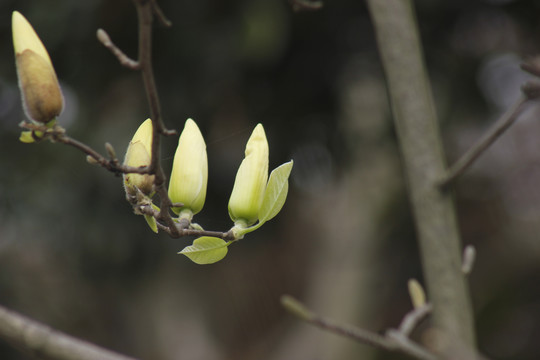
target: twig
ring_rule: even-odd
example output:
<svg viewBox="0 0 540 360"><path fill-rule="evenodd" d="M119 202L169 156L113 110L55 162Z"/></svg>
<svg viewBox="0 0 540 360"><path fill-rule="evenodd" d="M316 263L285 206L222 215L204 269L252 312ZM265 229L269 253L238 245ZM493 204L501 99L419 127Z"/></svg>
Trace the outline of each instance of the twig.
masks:
<svg viewBox="0 0 540 360"><path fill-rule="evenodd" d="M121 65L133 70L138 70L140 66L139 62L130 58L120 49L113 43L106 31L102 29L98 29L96 34L98 39L106 48L110 50L112 54L116 56Z"/></svg>
<svg viewBox="0 0 540 360"><path fill-rule="evenodd" d="M152 121L153 130L151 162L150 167L151 173L155 175L154 185L157 193L160 199L160 212L156 219L163 222L169 227L171 236L175 237L179 237L180 235L171 216L169 211L172 205L166 186L166 176L161 164L160 145L161 135L173 135L177 132L166 129L162 120L160 103L154 76L152 65L152 25L155 6L152 1L142 0L133 0L137 10L139 26L139 64L150 109L150 117Z"/></svg>
<svg viewBox="0 0 540 360"><path fill-rule="evenodd" d="M464 173L485 150L490 146L514 123L525 108L530 98L523 97L518 100L508 111L504 113L482 137L453 165L449 169L444 177L440 182L439 186L444 189L448 187L458 177Z"/></svg>
<svg viewBox="0 0 540 360"><path fill-rule="evenodd" d="M395 347L382 336L377 333L347 325L337 324L314 313L293 297L288 295L283 295L280 300L283 307L297 317L320 328L352 339L359 342L389 351L394 351Z"/></svg>
<svg viewBox="0 0 540 360"><path fill-rule="evenodd" d="M440 358L433 354L424 348L420 346L414 342L404 334L394 329L391 329L385 333L388 339L394 341L399 347L402 353L406 354L414 358L422 360L436 360Z"/></svg>
<svg viewBox="0 0 540 360"><path fill-rule="evenodd" d="M405 315L399 327L399 332L403 333L404 335L409 336L412 332L418 325L418 324L430 314L432 310L432 304L425 304L425 305L415 308L410 312Z"/></svg>
<svg viewBox="0 0 540 360"><path fill-rule="evenodd" d="M48 128L44 125L24 122L19 125L26 129L32 130L34 132L41 132L42 134L39 140L49 139L53 142L62 143L78 149L92 158L95 163L116 174L116 175L124 173L126 174L131 173L146 174L150 173L150 167L137 167L127 166L119 163L118 159L115 157L108 159L103 156L89 146L77 140L72 138L65 134L65 130L63 128L56 126L52 128Z"/></svg>
<svg viewBox="0 0 540 360"><path fill-rule="evenodd" d="M153 16L156 14L159 20L166 24L170 24L154 0L133 0L135 6L137 11L139 28L138 35L139 41L138 60L134 61L130 59L119 49L115 46L104 31L98 31L98 37L103 44L116 55L122 65L141 72L150 110L150 116L152 123L153 132L151 152L151 163L149 166L149 173L154 175L154 180L155 190L160 200L160 210L155 219L167 225L169 234L174 237L179 237L180 234L169 212L172 205L166 186L166 177L161 164L160 146L161 136L176 135L175 131L166 129L162 120L160 103L152 66L152 32Z"/></svg>
<svg viewBox="0 0 540 360"><path fill-rule="evenodd" d="M154 14L158 20L162 25L166 27L170 27L172 26L172 22L165 16L162 10L155 0L152 0L152 3Z"/></svg>
<svg viewBox="0 0 540 360"><path fill-rule="evenodd" d="M90 343L60 332L49 327L12 311L0 305L0 337L8 342L15 347L40 359L61 360L136 360L133 358L119 354Z"/></svg>
<svg viewBox="0 0 540 360"><path fill-rule="evenodd" d="M296 299L288 295L281 296L281 305L292 314L305 321L317 327L335 334L350 338L358 342L391 352L399 352L421 360L437 360L436 356L411 340L408 335L400 330L392 329L388 330L384 336L374 332L353 326L344 324L338 324L331 320L320 316L311 311ZM420 310L415 308L416 315L409 317L413 320L406 320L411 324L416 324L429 312L428 309ZM411 328L411 325L406 326Z"/></svg>
<svg viewBox="0 0 540 360"><path fill-rule="evenodd" d="M204 236L215 237L220 238L224 240L236 240L234 235L232 231L222 232L217 231L199 230L201 229L184 228L179 224L175 224L175 226L177 233L172 233L170 229L167 225L157 222L157 226L162 230L168 233L171 237L176 238L186 236L194 236L199 237ZM158 218L159 214L159 211L154 209L149 205L143 204L145 205L138 205L137 210L141 213L139 214L147 215ZM190 224L185 224L188 226Z"/></svg>
<svg viewBox="0 0 540 360"><path fill-rule="evenodd" d="M196 236L198 237L203 236L216 237L220 238L224 240L230 240L228 241L236 240L234 234L230 231L226 232L210 231L205 230L189 229L184 229L180 231L181 235L179 236Z"/></svg>

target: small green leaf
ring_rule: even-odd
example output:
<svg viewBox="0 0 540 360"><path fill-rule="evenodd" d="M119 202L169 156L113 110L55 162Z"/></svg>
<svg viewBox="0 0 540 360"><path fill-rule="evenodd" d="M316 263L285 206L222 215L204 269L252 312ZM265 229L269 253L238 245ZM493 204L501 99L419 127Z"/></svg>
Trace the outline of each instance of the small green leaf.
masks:
<svg viewBox="0 0 540 360"><path fill-rule="evenodd" d="M186 247L178 253L186 256L194 262L201 265L214 263L224 258L228 251L227 246L230 244L220 238L204 236L206 237L201 237L194 240L193 245Z"/></svg>
<svg viewBox="0 0 540 360"><path fill-rule="evenodd" d="M259 214L259 220L255 225L248 227L242 226L236 222L232 230L237 238L241 238L246 234L254 231L261 227L265 223L277 215L285 203L288 191L288 181L293 165L293 160L292 160L274 169L270 175L269 179Z"/></svg>
<svg viewBox="0 0 540 360"><path fill-rule="evenodd" d="M277 215L285 203L288 191L288 180L293 166L293 162L292 160L274 169L272 172L269 179L259 214L259 222L262 223L268 221Z"/></svg>
<svg viewBox="0 0 540 360"><path fill-rule="evenodd" d="M35 140L32 135L32 131L22 131L19 140L24 143L34 143L35 141Z"/></svg>
<svg viewBox="0 0 540 360"><path fill-rule="evenodd" d="M152 230L153 232L158 233L158 230L155 218L152 216L148 215L144 215L144 217L149 226Z"/></svg>

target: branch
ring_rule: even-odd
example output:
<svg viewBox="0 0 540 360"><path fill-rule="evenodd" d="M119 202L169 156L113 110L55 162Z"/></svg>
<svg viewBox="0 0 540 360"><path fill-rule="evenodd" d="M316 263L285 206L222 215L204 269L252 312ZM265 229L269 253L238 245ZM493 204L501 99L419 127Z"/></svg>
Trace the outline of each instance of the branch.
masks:
<svg viewBox="0 0 540 360"><path fill-rule="evenodd" d="M139 43L138 60L135 61L127 57L110 39L104 30L98 30L97 34L99 39L118 59L121 64L135 70L139 70L142 76L145 90L150 110L150 117L152 121L153 133L151 155L151 163L149 166L149 173L154 175L154 180L155 190L159 197L160 201L160 210L156 218L158 221L163 222L168 229L168 233L174 237L179 237L180 234L169 212L172 205L166 186L166 176L164 172L160 161L161 157L160 148L161 136L176 135L175 131L166 129L162 120L160 103L152 66L152 27L154 14L165 26L170 26L170 21L168 21L155 1L143 0L133 0L135 6L137 11L139 32L138 33Z"/></svg>
<svg viewBox="0 0 540 360"><path fill-rule="evenodd" d="M523 111L528 103L529 98L522 97L505 113L493 125L481 139L475 144L453 165L449 169L444 177L440 182L439 186L444 189L445 189L467 170L482 153L487 149L512 125Z"/></svg>
<svg viewBox="0 0 540 360"><path fill-rule="evenodd" d="M372 346L376 348L392 352L399 352L420 360L437 360L437 356L433 354L418 344L412 341L408 336L413 329L431 310L430 306L425 306L421 308L413 310L412 315L407 314L401 325L399 330L393 329L388 330L384 336L374 332L353 326L344 324L338 324L331 320L320 316L314 313L297 300L290 296L286 295L281 297L281 305L292 314L305 321L319 328L354 340L361 343Z"/></svg>
<svg viewBox="0 0 540 360"><path fill-rule="evenodd" d="M135 360L135 359L124 355L118 354L90 343L60 332L5 308L6 307L0 306L0 338L2 338L15 347L22 350L30 355L41 359L56 360Z"/></svg>
<svg viewBox="0 0 540 360"><path fill-rule="evenodd" d="M155 81L152 65L151 53L152 49L152 25L154 13L157 8L153 1L141 0L133 0L137 10L139 26L139 62L145 89L150 109L150 117L152 121L153 131L151 162L150 167L151 173L155 175L154 183L156 192L160 199L160 212L156 218L159 221L163 222L169 229L171 236L176 237L180 236L176 226L169 212L172 205L166 186L166 176L161 164L160 145L161 135L173 135L177 132L166 129L162 120L160 103Z"/></svg>
<svg viewBox="0 0 540 360"><path fill-rule="evenodd" d="M157 3L156 0L152 0L152 6L154 14L158 20L162 25L166 27L170 27L172 26L172 22L165 16L162 10Z"/></svg>
<svg viewBox="0 0 540 360"><path fill-rule="evenodd" d="M112 54L116 56L121 65L133 70L139 70L140 66L139 62L130 58L120 49L113 43L106 31L102 29L98 29L96 34L98 39L106 48L110 50Z"/></svg>
<svg viewBox="0 0 540 360"><path fill-rule="evenodd" d="M20 123L20 127L31 130L35 139L39 141L46 140L65 144L73 147L87 154L90 163L97 164L110 171L116 174L126 174L131 173L146 174L150 173L150 167L137 167L127 166L120 163L114 154L111 144L106 144L107 149L111 156L111 158L107 159L91 147L66 135L65 129L57 125L51 128L47 127L46 125L26 122Z"/></svg>
<svg viewBox="0 0 540 360"><path fill-rule="evenodd" d="M408 337L417 326L423 320L432 312L432 308L431 304L425 304L425 305L415 308L410 312L406 314L400 324L398 332L403 334Z"/></svg>
<svg viewBox="0 0 540 360"><path fill-rule="evenodd" d="M374 26L381 59L386 77L391 106L407 180L409 196L416 226L425 280L427 285L428 297L433 305L433 320L435 327L452 337L462 340L465 345L474 348L475 338L473 317L468 287L461 269L461 242L456 219L454 204L450 194L439 190L438 183L446 173L440 133L428 77L425 68L416 21L411 0L368 0L367 2Z"/></svg>
<svg viewBox="0 0 540 360"><path fill-rule="evenodd" d="M212 231L200 229L189 228L187 227L191 225L188 223L183 223L175 224L176 233L173 233L168 226L163 224L158 221L157 226L162 230L168 233L172 237L174 238L186 236L191 236L200 237L204 236L215 237L230 241L237 240L234 235L232 231L223 232L217 231ZM159 211L152 208L152 206L147 204L137 205L135 204L137 211L141 214L151 216L157 219L159 216ZM176 206L178 204L172 204L172 206Z"/></svg>

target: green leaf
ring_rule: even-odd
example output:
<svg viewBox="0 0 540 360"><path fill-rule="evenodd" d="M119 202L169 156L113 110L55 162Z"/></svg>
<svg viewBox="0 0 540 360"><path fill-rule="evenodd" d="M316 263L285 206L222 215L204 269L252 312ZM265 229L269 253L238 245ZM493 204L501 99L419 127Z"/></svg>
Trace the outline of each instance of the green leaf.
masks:
<svg viewBox="0 0 540 360"><path fill-rule="evenodd" d="M285 203L288 191L288 181L293 165L293 161L291 160L275 169L271 172L259 214L259 222L262 223L268 221L277 215Z"/></svg>
<svg viewBox="0 0 540 360"><path fill-rule="evenodd" d="M236 238L241 239L246 234L256 230L261 227L264 223L273 218L280 212L287 199L287 193L289 190L289 178L290 177L293 164L292 160L275 168L270 175L268 182L259 214L259 220L255 225L248 227L243 226L237 222L231 230L232 230Z"/></svg>
<svg viewBox="0 0 540 360"><path fill-rule="evenodd" d="M32 135L32 131L22 131L19 140L24 143L34 143L35 141L35 140Z"/></svg>
<svg viewBox="0 0 540 360"><path fill-rule="evenodd" d="M152 230L153 232L158 233L158 230L155 218L152 216L148 215L144 215L144 217L149 226Z"/></svg>
<svg viewBox="0 0 540 360"><path fill-rule="evenodd" d="M292 160L274 169L270 175L269 179L259 214L259 220L255 225L248 227L243 227L236 223L232 230L237 238L241 238L246 234L254 231L261 227L265 223L277 215L280 211L285 203L288 191L288 181L293 165L293 160Z"/></svg>
<svg viewBox="0 0 540 360"><path fill-rule="evenodd" d="M224 258L228 251L227 245L231 244L219 238L204 236L206 237L201 237L194 240L193 245L186 247L178 253L186 256L194 262L201 265L214 263Z"/></svg>

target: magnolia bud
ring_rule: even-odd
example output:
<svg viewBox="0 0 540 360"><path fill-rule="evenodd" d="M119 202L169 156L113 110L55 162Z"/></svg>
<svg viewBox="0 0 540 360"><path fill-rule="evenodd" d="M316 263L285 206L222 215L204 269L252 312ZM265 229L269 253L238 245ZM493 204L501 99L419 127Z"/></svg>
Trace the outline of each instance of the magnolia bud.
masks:
<svg viewBox="0 0 540 360"><path fill-rule="evenodd" d="M208 175L208 164L205 140L196 124L192 119L188 119L180 136L177 149L174 158L168 193L170 198L173 203L182 203L183 207L174 207L173 210L176 214L185 214L191 221L191 217L202 210L205 201Z"/></svg>
<svg viewBox="0 0 540 360"><path fill-rule="evenodd" d="M259 212L264 196L268 178L269 149L265 133L262 124L258 124L255 128L247 143L245 151L245 157L238 170L228 207L230 216L233 221L245 223L246 226L252 225L258 220Z"/></svg>
<svg viewBox="0 0 540 360"><path fill-rule="evenodd" d="M20 12L14 11L12 15L12 25L13 41L19 85L22 95L25 112L29 118L35 121L46 123L54 119L62 112L63 106L63 98L56 74L49 56L46 49L30 24Z"/></svg>
<svg viewBox="0 0 540 360"><path fill-rule="evenodd" d="M148 119L142 123L134 135L127 149L124 161L124 165L135 167L148 166L151 162L151 152L153 131L151 119ZM137 188L146 195L148 195L153 191L154 175L144 174L130 173L123 175L124 181L124 185L127 195L135 196L137 192Z"/></svg>

